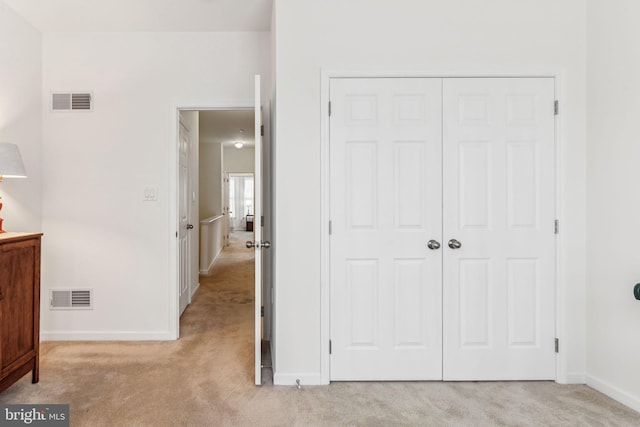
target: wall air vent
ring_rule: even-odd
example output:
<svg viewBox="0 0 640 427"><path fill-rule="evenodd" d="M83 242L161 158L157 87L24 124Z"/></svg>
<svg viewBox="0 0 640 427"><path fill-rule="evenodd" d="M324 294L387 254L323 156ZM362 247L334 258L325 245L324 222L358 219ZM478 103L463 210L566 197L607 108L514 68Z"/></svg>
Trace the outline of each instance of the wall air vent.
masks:
<svg viewBox="0 0 640 427"><path fill-rule="evenodd" d="M88 309L92 309L93 295L92 290L82 289L83 290L78 289L74 290L51 290L50 299L50 309L55 310L67 310Z"/></svg>
<svg viewBox="0 0 640 427"><path fill-rule="evenodd" d="M88 92L82 93L51 93L51 109L54 111L91 111L93 108L93 102L92 94Z"/></svg>

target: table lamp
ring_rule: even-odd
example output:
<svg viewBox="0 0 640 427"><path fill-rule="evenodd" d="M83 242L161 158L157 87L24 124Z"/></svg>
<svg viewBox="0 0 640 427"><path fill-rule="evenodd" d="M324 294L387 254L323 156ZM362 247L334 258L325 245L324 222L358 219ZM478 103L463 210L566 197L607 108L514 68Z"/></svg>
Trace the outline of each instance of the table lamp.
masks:
<svg viewBox="0 0 640 427"><path fill-rule="evenodd" d="M26 173L18 147L14 144L8 143L0 143L0 183L3 178L26 178ZM0 217L0 233L4 233L2 226L3 219ZM2 204L0 200L0 211L2 208Z"/></svg>

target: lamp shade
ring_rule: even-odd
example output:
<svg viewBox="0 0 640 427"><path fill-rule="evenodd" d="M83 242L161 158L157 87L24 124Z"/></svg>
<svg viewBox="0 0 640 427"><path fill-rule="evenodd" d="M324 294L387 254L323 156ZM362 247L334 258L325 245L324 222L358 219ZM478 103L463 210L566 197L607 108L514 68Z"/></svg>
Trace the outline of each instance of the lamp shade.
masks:
<svg viewBox="0 0 640 427"><path fill-rule="evenodd" d="M0 177L7 178L25 178L27 177L23 162L17 145L9 143L0 143Z"/></svg>

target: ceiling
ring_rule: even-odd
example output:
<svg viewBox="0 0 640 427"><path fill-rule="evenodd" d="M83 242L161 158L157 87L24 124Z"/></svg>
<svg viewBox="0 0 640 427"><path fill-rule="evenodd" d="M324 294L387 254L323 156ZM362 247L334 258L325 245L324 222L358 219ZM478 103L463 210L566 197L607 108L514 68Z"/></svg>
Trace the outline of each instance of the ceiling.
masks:
<svg viewBox="0 0 640 427"><path fill-rule="evenodd" d="M211 111L200 111L199 117L200 127L200 133L199 137L201 143L220 143L226 146L231 145L240 140L248 147L255 146L254 121L254 110L213 110ZM242 128L245 132L239 132Z"/></svg>
<svg viewBox="0 0 640 427"><path fill-rule="evenodd" d="M228 31L270 31L272 0L2 0L41 32L205 32Z"/></svg>

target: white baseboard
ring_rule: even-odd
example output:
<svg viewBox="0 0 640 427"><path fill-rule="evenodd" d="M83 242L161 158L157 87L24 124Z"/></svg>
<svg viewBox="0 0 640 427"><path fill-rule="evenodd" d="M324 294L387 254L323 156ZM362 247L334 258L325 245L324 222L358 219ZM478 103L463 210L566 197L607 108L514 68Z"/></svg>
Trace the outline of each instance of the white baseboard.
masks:
<svg viewBox="0 0 640 427"><path fill-rule="evenodd" d="M274 385L287 386L293 386L297 385L297 380L300 380L300 386L321 385L328 385L322 382L322 378L320 373L287 373L285 374L274 372L274 378L273 376Z"/></svg>
<svg viewBox="0 0 640 427"><path fill-rule="evenodd" d="M217 258L217 254L216 257L215 256L206 270L202 269L198 270L201 275L209 275Z"/></svg>
<svg viewBox="0 0 640 427"><path fill-rule="evenodd" d="M585 384L586 382L586 375L583 373L577 373L573 372L575 373L568 373L567 376L566 381L567 379L566 384Z"/></svg>
<svg viewBox="0 0 640 427"><path fill-rule="evenodd" d="M586 384L590 387L633 409L636 411L640 412L640 396L636 396L613 385L591 375L586 375Z"/></svg>
<svg viewBox="0 0 640 427"><path fill-rule="evenodd" d="M213 258L210 264L206 270L202 269L199 270L199 274L203 275L207 275L211 274L211 272L216 261L222 251L222 247L218 252Z"/></svg>
<svg viewBox="0 0 640 427"><path fill-rule="evenodd" d="M191 293L191 298L193 298L193 297L198 290L200 286L200 285L199 281L194 288Z"/></svg>
<svg viewBox="0 0 640 427"><path fill-rule="evenodd" d="M137 331L133 332L127 331L61 331L57 332L41 331L40 336L41 341L166 341L178 339L173 333L167 331L163 332L149 332Z"/></svg>

